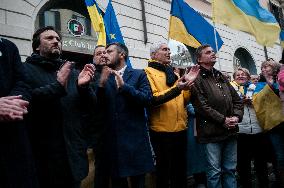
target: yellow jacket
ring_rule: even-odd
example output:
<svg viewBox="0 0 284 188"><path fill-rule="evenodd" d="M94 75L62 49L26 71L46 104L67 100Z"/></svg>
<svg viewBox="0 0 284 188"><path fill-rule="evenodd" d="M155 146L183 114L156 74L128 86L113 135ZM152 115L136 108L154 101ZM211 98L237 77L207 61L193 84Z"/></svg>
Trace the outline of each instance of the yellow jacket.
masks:
<svg viewBox="0 0 284 188"><path fill-rule="evenodd" d="M150 126L151 130L158 132L176 132L184 130L187 128L187 115L186 106L189 100L190 96L190 91L179 91L179 95L164 103L158 106L154 106L150 107L149 112L149 116ZM148 79L153 93L153 97L158 97L163 95L174 90L178 90L176 86L177 82L171 87L166 85L166 77L165 73L156 69L149 67L148 66L145 70Z"/></svg>

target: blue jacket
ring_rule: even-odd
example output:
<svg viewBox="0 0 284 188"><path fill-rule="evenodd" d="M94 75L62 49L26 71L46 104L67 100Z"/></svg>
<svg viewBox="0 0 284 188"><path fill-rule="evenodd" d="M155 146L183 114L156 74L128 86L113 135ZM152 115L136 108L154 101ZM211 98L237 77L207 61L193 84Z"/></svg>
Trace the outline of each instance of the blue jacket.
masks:
<svg viewBox="0 0 284 188"><path fill-rule="evenodd" d="M108 162L110 170L110 175L113 177L125 177L143 174L154 170L154 164L149 140L144 107L150 104L152 95L150 87L145 72L127 67L124 73L123 78L125 83L123 87L117 90L116 82L113 74L110 76L104 88L97 88L96 92L98 104L97 108L101 108L100 105L106 107L105 121L106 127L103 138L104 138L103 145L105 155L102 160L109 160Z"/></svg>

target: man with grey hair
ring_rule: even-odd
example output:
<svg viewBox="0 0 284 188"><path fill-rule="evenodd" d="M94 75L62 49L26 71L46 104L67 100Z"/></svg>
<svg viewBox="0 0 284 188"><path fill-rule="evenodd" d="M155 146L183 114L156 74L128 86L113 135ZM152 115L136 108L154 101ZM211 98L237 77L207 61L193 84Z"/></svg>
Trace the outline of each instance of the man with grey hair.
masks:
<svg viewBox="0 0 284 188"><path fill-rule="evenodd" d="M153 96L152 105L148 110L150 131L150 135L156 157L156 167L157 183L156 181L157 188L183 188L187 187L186 164L186 144L187 140L186 137L187 113L185 107L189 100L190 94L189 90L195 79L199 73L199 66L192 67L190 71L180 78L174 73L173 68L170 64L171 60L170 53L171 55L170 49L166 43L157 43L155 46L151 47L150 52L151 59L149 62L148 66L145 70L151 87Z"/></svg>

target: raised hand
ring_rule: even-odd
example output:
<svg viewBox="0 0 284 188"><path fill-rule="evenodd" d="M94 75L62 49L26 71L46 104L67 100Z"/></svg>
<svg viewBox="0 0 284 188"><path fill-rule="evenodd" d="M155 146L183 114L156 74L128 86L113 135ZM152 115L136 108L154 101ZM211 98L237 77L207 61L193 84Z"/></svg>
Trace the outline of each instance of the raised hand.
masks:
<svg viewBox="0 0 284 188"><path fill-rule="evenodd" d="M185 80L185 75L182 76L182 77L178 79L177 83L177 87L181 90L186 90L190 89L191 85L194 85L192 84L191 84Z"/></svg>
<svg viewBox="0 0 284 188"><path fill-rule="evenodd" d="M200 69L199 70L199 65L194 65L194 67L193 65L189 71L186 71L185 76L184 74L184 79L188 84L189 85L193 84L193 83L197 77L199 73Z"/></svg>
<svg viewBox="0 0 284 188"><path fill-rule="evenodd" d="M80 86L87 85L93 78L95 71L95 66L92 64L86 64L83 69L80 73L78 77L78 86Z"/></svg>
<svg viewBox="0 0 284 188"><path fill-rule="evenodd" d="M68 79L69 79L70 74L72 65L75 62L70 62L68 61L64 63L64 64L57 73L57 79L60 84L66 88Z"/></svg>
<svg viewBox="0 0 284 188"><path fill-rule="evenodd" d="M117 88L121 88L124 84L124 82L122 76L116 71L112 71L112 72L115 76L117 87Z"/></svg>
<svg viewBox="0 0 284 188"><path fill-rule="evenodd" d="M99 83L99 87L104 87L108 79L110 74L111 74L113 70L106 66L104 66L102 70L100 79Z"/></svg>

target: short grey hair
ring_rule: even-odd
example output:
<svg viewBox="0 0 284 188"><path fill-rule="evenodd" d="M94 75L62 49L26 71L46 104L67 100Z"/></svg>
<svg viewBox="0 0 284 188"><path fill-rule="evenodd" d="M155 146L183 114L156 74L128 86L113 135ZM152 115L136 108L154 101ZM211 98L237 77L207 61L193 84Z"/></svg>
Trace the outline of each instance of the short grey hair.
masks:
<svg viewBox="0 0 284 188"><path fill-rule="evenodd" d="M165 42L160 41L158 42L153 44L150 48L150 54L151 56L153 52L154 53L158 51L160 47L164 44L169 45Z"/></svg>

